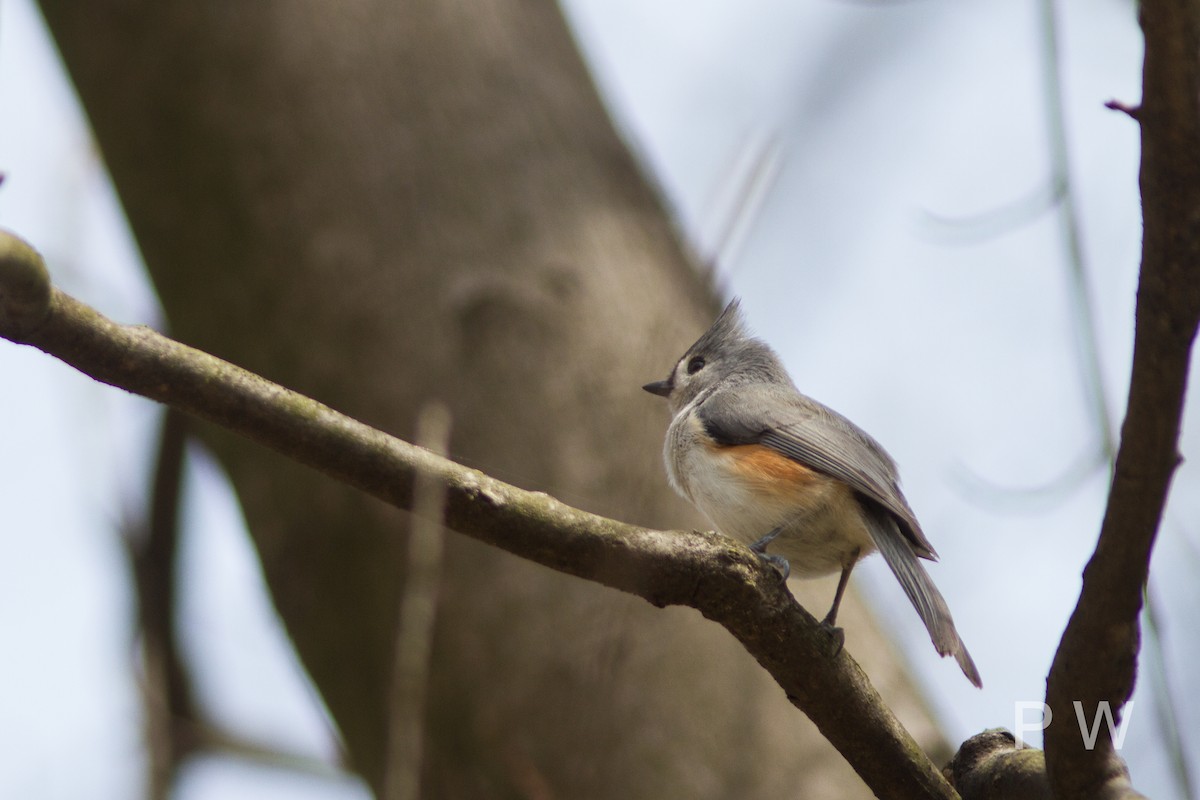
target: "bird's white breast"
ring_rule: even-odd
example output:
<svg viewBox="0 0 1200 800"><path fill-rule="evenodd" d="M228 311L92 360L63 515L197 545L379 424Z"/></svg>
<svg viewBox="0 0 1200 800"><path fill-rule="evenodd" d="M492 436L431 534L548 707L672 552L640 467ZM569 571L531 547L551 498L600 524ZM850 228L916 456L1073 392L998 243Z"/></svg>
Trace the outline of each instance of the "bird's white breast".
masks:
<svg viewBox="0 0 1200 800"><path fill-rule="evenodd" d="M785 529L768 549L789 559L794 576L815 577L841 570L858 548L860 557L875 549L851 487L829 476L811 471L804 482L781 480L774 475L747 472L744 452L715 445L705 432L693 408L684 407L669 426L664 447L664 458L671 485L711 520L718 530L749 545L781 525ZM796 472L808 472L797 465Z"/></svg>

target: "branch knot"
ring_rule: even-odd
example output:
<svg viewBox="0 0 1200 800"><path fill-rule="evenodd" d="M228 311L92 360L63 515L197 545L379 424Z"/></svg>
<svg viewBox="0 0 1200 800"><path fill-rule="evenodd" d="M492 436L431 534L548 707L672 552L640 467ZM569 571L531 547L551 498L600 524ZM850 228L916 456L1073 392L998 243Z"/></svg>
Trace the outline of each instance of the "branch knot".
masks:
<svg viewBox="0 0 1200 800"><path fill-rule="evenodd" d="M49 275L42 258L38 252L22 239L7 231L0 230L0 335L15 342L24 343L27 337L37 329L50 313L51 285Z"/></svg>

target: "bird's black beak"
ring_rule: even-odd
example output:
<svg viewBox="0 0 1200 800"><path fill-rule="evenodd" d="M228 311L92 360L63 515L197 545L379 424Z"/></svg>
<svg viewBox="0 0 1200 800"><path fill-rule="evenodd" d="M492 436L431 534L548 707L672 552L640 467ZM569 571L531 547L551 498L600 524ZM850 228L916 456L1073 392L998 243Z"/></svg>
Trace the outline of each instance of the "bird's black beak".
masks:
<svg viewBox="0 0 1200 800"><path fill-rule="evenodd" d="M671 383L667 380L660 380L645 384L642 388L646 391L664 398L669 396L672 388Z"/></svg>

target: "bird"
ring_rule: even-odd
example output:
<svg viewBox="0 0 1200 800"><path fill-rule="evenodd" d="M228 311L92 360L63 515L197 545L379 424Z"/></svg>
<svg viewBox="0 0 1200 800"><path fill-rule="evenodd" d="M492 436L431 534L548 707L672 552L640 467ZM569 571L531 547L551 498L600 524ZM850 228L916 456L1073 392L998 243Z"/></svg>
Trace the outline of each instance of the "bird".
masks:
<svg viewBox="0 0 1200 800"><path fill-rule="evenodd" d="M774 349L748 332L738 297L732 299L710 327L677 361L667 378L645 384L642 389L666 399L672 418L664 440L664 461L671 486L709 518L717 530L745 544L786 578L813 578L841 572L832 605L820 625L834 637L839 651L845 636L835 621L852 570L863 557L880 552L923 622L939 655L953 657L971 684L983 688L979 672L957 630L945 600L920 562L939 559L901 490L896 462L874 438L837 412L799 392Z"/></svg>

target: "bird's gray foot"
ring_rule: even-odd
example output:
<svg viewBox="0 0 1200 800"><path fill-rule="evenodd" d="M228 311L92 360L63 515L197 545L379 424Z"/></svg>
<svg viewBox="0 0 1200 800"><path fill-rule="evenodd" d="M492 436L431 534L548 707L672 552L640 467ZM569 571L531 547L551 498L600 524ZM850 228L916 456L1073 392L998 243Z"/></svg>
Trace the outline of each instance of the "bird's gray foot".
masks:
<svg viewBox="0 0 1200 800"><path fill-rule="evenodd" d="M782 527L776 527L759 540L750 545L750 549L779 572L781 576L781 581L786 581L790 573L790 565L787 559L780 555L766 552L767 546L781 533Z"/></svg>
<svg viewBox="0 0 1200 800"><path fill-rule="evenodd" d="M825 633L830 637L832 648L831 657L837 657L844 647L845 637L844 630L834 624L833 617L833 612L820 622L820 626Z"/></svg>
<svg viewBox="0 0 1200 800"><path fill-rule="evenodd" d="M834 646L832 657L836 657L844 647L844 631L835 625L837 614L853 568L857 561L860 550L856 549L852 554L848 562L844 565L830 610L820 624L823 629L829 634Z"/></svg>

